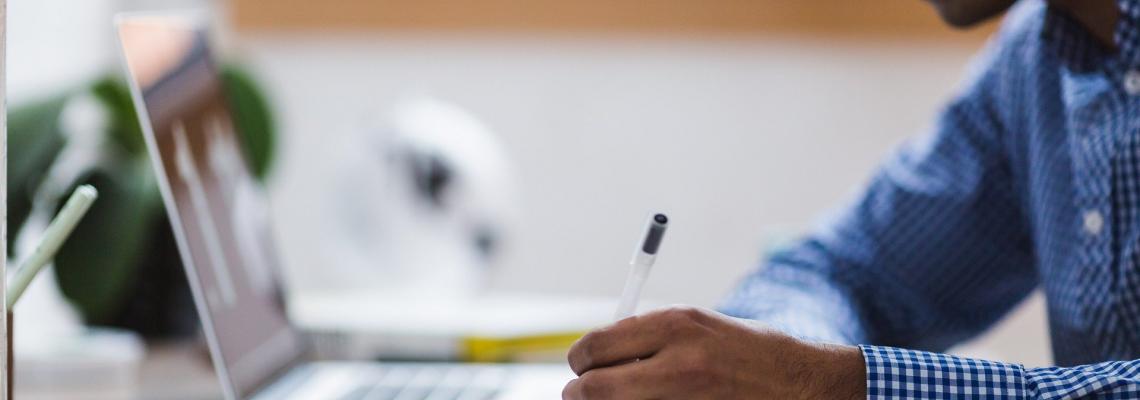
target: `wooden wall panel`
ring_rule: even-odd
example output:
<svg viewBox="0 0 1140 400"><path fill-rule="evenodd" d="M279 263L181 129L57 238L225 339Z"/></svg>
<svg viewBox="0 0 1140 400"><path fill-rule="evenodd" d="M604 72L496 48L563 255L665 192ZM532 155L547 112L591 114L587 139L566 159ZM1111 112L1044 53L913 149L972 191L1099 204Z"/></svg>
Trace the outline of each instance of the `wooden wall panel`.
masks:
<svg viewBox="0 0 1140 400"><path fill-rule="evenodd" d="M923 0L321 0L229 0L232 17L239 30L404 30L569 33L638 33L684 35L750 35L783 34L836 37L850 35L888 37L916 37L976 40L992 32L993 26L964 33L943 26L930 6Z"/></svg>

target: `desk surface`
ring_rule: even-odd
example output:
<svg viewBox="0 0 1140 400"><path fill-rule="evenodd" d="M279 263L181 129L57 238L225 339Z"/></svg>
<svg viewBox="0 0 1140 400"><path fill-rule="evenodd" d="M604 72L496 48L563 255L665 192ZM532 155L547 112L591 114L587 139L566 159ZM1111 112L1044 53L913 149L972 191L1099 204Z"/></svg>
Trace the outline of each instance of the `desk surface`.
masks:
<svg viewBox="0 0 1140 400"><path fill-rule="evenodd" d="M148 346L148 353L140 369L137 398L142 399L169 400L216 399L221 398L221 392L206 349L203 345L191 342L181 342L177 343L165 343Z"/></svg>
<svg viewBox="0 0 1140 400"><path fill-rule="evenodd" d="M21 387L18 377L15 386L15 397L24 400L96 400L123 399L190 400L220 399L221 395L205 346L191 342L172 342L149 345L146 357L139 368L135 387L124 390L92 390L62 389L58 387L47 389L42 386L38 388Z"/></svg>

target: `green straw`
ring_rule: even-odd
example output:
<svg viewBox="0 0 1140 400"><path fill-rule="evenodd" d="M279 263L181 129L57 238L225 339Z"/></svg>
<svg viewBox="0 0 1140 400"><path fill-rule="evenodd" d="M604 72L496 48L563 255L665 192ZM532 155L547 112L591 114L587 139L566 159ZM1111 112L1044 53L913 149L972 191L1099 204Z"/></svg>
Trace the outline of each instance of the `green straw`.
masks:
<svg viewBox="0 0 1140 400"><path fill-rule="evenodd" d="M83 218L99 194L93 186L87 185L77 187L60 212L53 220L44 232L43 238L33 252L17 269L6 294L6 304L10 311L38 273L52 260L59 249L69 236L79 222Z"/></svg>

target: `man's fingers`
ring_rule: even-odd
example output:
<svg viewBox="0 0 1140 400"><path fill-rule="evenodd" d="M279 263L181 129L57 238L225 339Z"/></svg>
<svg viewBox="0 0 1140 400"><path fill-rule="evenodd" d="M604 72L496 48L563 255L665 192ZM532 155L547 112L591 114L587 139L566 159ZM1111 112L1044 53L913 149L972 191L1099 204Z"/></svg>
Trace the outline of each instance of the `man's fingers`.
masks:
<svg viewBox="0 0 1140 400"><path fill-rule="evenodd" d="M660 399L665 393L666 382L654 382L654 369L659 367L654 359L645 360L590 370L568 383L563 391L563 400L601 400L616 399L627 400Z"/></svg>
<svg viewBox="0 0 1140 400"><path fill-rule="evenodd" d="M572 346L568 354L568 361L572 370L580 376L592 369L604 367L642 358L647 358L663 347L666 342L665 338L653 329L654 319L648 315L627 318L607 327L593 331L585 335Z"/></svg>
<svg viewBox="0 0 1140 400"><path fill-rule="evenodd" d="M612 325L589 333L572 346L568 355L568 360L572 370L579 376L592 369L610 366L639 359L650 357L665 346L675 336L676 332L700 316L690 309L669 309L623 319Z"/></svg>

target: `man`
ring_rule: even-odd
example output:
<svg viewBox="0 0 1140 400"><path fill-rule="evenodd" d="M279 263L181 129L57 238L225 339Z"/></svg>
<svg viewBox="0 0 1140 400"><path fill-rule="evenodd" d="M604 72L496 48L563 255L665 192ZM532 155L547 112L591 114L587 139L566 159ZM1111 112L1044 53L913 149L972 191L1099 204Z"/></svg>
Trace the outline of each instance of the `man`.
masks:
<svg viewBox="0 0 1140 400"><path fill-rule="evenodd" d="M760 321L753 325L700 309L671 309L633 317L588 334L572 348L568 360L579 377L565 386L565 399L1140 399L1140 0L1024 0L1013 10L962 92L944 111L930 134L903 147L887 161L862 194L837 217L748 277L722 307L725 314ZM1056 367L1038 368L937 354L987 329L1037 286L1046 293ZM1012 0L931 0L948 23L964 27L1010 8Z"/></svg>

